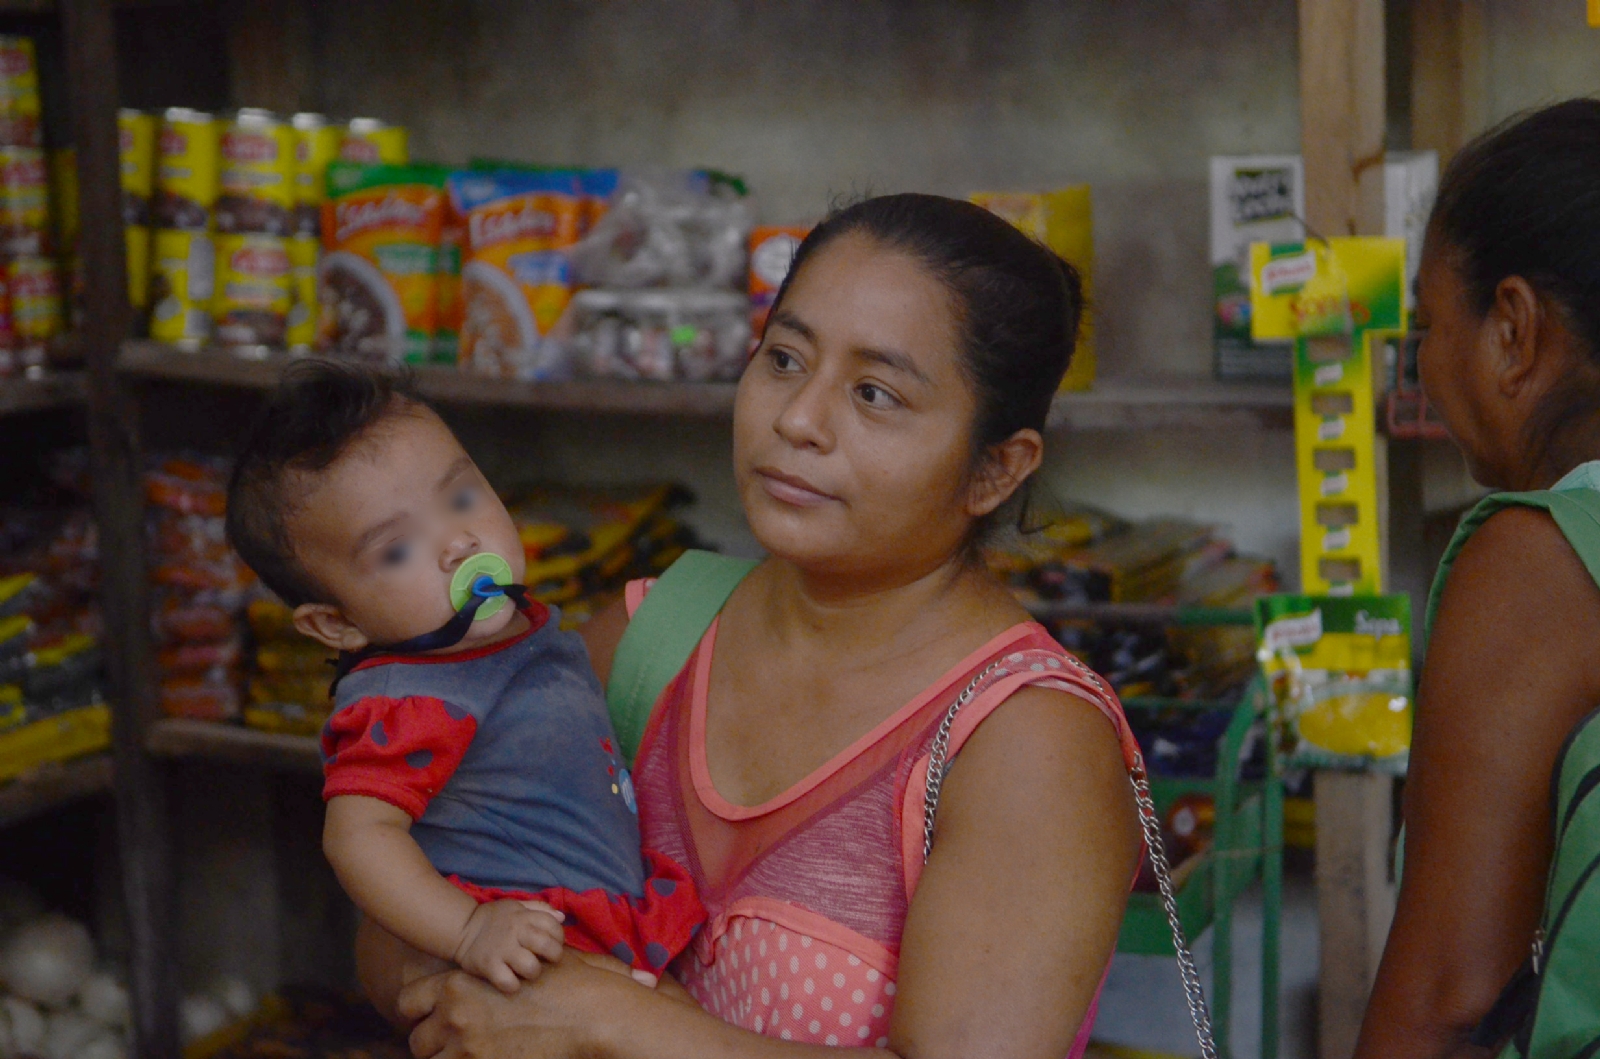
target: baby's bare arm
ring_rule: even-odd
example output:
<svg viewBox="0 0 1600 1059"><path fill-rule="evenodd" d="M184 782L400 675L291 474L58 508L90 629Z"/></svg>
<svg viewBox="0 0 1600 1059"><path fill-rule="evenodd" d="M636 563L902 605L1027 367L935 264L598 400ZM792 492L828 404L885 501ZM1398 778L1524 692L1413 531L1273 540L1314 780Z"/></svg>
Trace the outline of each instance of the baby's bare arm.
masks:
<svg viewBox="0 0 1600 1059"><path fill-rule="evenodd" d="M350 899L378 925L422 952L452 962L509 992L516 990L519 978L530 979L538 975L538 957L553 962L560 958L563 937L558 919L542 906L506 901L482 905L440 876L409 833L411 818L405 811L373 797L346 795L329 800L322 847Z"/></svg>

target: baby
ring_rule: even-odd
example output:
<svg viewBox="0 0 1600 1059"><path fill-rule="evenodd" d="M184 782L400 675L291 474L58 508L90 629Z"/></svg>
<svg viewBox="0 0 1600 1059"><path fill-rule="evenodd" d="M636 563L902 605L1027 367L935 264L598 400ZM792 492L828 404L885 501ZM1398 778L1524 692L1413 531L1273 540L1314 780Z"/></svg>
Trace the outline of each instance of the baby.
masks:
<svg viewBox="0 0 1600 1059"><path fill-rule="evenodd" d="M559 630L558 614L525 596L523 548L509 514L448 427L398 376L338 362L307 360L291 364L249 433L230 484L226 522L230 541L249 566L292 608L298 630L341 654L332 715L322 736L327 808L323 849L348 894L366 915L407 943L512 992L567 946L615 956L649 984L686 945L704 915L690 879L675 862L641 850L632 785L614 739L602 693L579 638Z"/></svg>

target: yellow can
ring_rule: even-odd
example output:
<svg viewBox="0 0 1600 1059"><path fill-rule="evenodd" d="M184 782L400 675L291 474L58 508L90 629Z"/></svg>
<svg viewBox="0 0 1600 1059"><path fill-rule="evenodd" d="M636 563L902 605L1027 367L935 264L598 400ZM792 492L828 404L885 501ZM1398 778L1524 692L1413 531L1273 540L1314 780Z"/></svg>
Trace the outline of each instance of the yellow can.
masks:
<svg viewBox="0 0 1600 1059"><path fill-rule="evenodd" d="M220 194L214 209L216 231L223 233L259 233L288 236L295 197L295 134L293 128L269 111L249 108L238 111L226 124L220 140Z"/></svg>
<svg viewBox="0 0 1600 1059"><path fill-rule="evenodd" d="M19 341L23 346L40 345L61 333L63 324L61 283L57 263L49 257L17 257L8 266L14 328Z"/></svg>
<svg viewBox="0 0 1600 1059"><path fill-rule="evenodd" d="M0 245L8 256L38 256L50 252L50 223L47 167L44 154L39 148L15 147L0 147Z"/></svg>
<svg viewBox="0 0 1600 1059"><path fill-rule="evenodd" d="M220 173L220 136L218 124L210 113L175 106L164 111L158 144L157 190L154 208L156 227L205 232L211 225L211 212L218 198Z"/></svg>
<svg viewBox="0 0 1600 1059"><path fill-rule="evenodd" d="M317 269L321 247L320 238L314 234L297 234L289 239L288 251L292 277L293 304L288 313L286 342L291 351L308 352L315 344L318 326Z"/></svg>
<svg viewBox="0 0 1600 1059"><path fill-rule="evenodd" d="M346 130L342 127L330 124L322 114L303 112L294 115L291 120L296 136L295 213L293 232L301 235L320 236L322 204L327 200L326 174L328 165L337 159Z"/></svg>
<svg viewBox="0 0 1600 1059"><path fill-rule="evenodd" d="M339 160L366 164L409 165L408 131L404 127L393 125L376 118L353 118L344 131L339 151Z"/></svg>
<svg viewBox="0 0 1600 1059"><path fill-rule="evenodd" d="M121 185L124 196L124 223L132 225L148 225L150 221L150 205L155 189L157 118L154 114L124 107L119 113L119 132Z"/></svg>
<svg viewBox="0 0 1600 1059"><path fill-rule="evenodd" d="M28 37L5 35L0 37L0 146L42 147L40 117L41 112L34 41Z"/></svg>
<svg viewBox="0 0 1600 1059"><path fill-rule="evenodd" d="M57 247L64 256L76 254L81 228L80 200L76 151L69 147L50 151L48 156L49 182L49 208L52 218Z"/></svg>
<svg viewBox="0 0 1600 1059"><path fill-rule="evenodd" d="M148 307L151 263L151 229L144 225L125 225L126 265L129 301L134 309L141 312Z"/></svg>
<svg viewBox="0 0 1600 1059"><path fill-rule="evenodd" d="M288 318L294 296L287 237L263 233L229 233L218 235L216 241L216 279L213 312L217 341L234 346L283 348L285 342Z"/></svg>
<svg viewBox="0 0 1600 1059"><path fill-rule="evenodd" d="M206 232L172 229L155 230L149 297L152 307L150 331L151 338L193 348L207 340L211 333L211 305L215 282L215 247Z"/></svg>

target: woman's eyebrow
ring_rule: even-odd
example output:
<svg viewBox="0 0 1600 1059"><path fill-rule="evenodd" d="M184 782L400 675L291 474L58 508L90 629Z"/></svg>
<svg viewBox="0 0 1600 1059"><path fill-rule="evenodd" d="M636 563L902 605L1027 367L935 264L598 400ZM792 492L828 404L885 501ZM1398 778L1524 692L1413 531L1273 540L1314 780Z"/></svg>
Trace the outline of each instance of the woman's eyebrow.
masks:
<svg viewBox="0 0 1600 1059"><path fill-rule="evenodd" d="M787 309L781 309L772 315L769 326L775 325L783 327L796 333L808 343L816 345L816 335L813 329Z"/></svg>
<svg viewBox="0 0 1600 1059"><path fill-rule="evenodd" d="M931 380L916 364L909 355L896 351L867 348L858 348L855 352L856 356L871 363L875 363L907 374L924 384L930 384Z"/></svg>

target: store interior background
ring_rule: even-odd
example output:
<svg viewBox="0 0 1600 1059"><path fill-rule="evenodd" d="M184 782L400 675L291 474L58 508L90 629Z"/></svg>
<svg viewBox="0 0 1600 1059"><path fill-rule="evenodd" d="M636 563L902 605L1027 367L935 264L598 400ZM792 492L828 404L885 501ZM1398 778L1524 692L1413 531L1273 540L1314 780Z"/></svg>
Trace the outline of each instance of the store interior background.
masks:
<svg viewBox="0 0 1600 1059"><path fill-rule="evenodd" d="M1116 3L928 0L702 0L521 3L517 0L241 0L235 3L150 5L119 14L122 94L127 105L265 106L282 112L376 113L410 128L415 158L461 162L474 154L568 163L717 167L746 177L764 223L808 223L841 196L915 189L947 194L1092 184L1094 199L1096 344L1103 384L1124 377L1210 378L1212 358L1206 163L1213 154L1294 153L1300 144L1295 0L1120 0ZM320 801L308 777L199 764L176 770L172 796L186 978L236 974L265 990L287 980L350 981L350 912L319 855ZM1241 550L1274 558L1292 590L1299 564L1292 435L1260 430L1234 433L1057 433L1041 478L1046 496L1086 501L1129 516L1179 515L1223 526ZM700 497L685 518L728 551L752 552L729 472L729 425L719 420L618 420L572 415L529 416L476 410L451 417L491 473L590 483L680 479ZM1488 124L1540 103L1600 91L1600 31L1589 30L1576 0L1486 0L1480 112ZM1407 1L1389 2L1389 147L1411 147ZM1445 442L1425 444L1424 495L1428 512L1453 512L1478 492ZM94 887L101 921L114 937L121 916L113 854L104 849L83 863L107 883ZM1286 988L1316 933L1286 925ZM192 440L164 436L159 393L143 424L151 446ZM219 395L213 426L225 438L245 405ZM1304 1004L1286 1010L1286 1056L1311 1035L1293 1024ZM1249 1032L1234 1035L1243 1055L1253 1047Z"/></svg>

